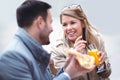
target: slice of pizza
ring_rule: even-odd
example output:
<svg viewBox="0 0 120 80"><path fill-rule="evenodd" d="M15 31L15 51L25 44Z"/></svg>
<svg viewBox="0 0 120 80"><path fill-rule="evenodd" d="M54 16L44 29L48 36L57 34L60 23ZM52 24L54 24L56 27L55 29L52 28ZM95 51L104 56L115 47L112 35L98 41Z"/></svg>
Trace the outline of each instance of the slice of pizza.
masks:
<svg viewBox="0 0 120 80"><path fill-rule="evenodd" d="M75 55L77 60L78 60L78 61L80 65L81 66L87 69L92 69L94 67L94 63L95 59L93 56L90 56L86 54L82 54L76 51L76 50L72 48L70 49L65 50L66 53L73 55Z"/></svg>

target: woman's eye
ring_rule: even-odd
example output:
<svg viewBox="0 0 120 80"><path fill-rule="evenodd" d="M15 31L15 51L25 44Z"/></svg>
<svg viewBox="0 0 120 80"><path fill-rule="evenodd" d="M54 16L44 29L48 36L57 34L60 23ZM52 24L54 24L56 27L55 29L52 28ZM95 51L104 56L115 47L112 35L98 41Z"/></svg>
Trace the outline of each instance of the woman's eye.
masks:
<svg viewBox="0 0 120 80"><path fill-rule="evenodd" d="M73 22L72 20L71 24L75 24L77 22Z"/></svg>
<svg viewBox="0 0 120 80"><path fill-rule="evenodd" d="M68 25L65 23L63 23L62 26L64 26L64 27Z"/></svg>

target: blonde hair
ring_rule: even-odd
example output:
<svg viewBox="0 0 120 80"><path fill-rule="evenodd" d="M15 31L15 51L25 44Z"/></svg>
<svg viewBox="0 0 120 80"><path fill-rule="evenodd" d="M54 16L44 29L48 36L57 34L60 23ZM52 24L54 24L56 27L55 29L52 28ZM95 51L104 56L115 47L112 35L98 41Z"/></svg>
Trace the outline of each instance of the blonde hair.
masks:
<svg viewBox="0 0 120 80"><path fill-rule="evenodd" d="M81 5L75 5L77 6L73 5L71 6L70 6L64 9L63 10L60 15L60 22L62 22L62 15L65 15L70 16L74 18L78 19L82 22L84 23L85 27L85 38L88 44L94 43L95 44L98 49L100 45L99 42L100 44L98 36L100 36L100 34L98 34L98 32L95 27L92 26L89 22L85 14L80 6ZM63 37L64 45L65 43L67 47L71 47L71 42L67 39L65 35L63 36L64 38Z"/></svg>

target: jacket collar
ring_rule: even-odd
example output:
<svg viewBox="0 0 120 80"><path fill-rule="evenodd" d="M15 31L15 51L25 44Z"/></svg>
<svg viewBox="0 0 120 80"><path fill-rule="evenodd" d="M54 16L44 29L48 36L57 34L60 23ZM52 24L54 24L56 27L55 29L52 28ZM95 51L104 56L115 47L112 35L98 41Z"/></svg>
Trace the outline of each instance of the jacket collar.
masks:
<svg viewBox="0 0 120 80"><path fill-rule="evenodd" d="M34 57L38 62L39 63L43 66L44 67L42 67L44 71L47 67L49 63L50 58L50 54L46 51L45 51L41 45L42 44L40 44L28 34L25 30L20 28L16 34L16 36L20 38L20 39L30 51Z"/></svg>

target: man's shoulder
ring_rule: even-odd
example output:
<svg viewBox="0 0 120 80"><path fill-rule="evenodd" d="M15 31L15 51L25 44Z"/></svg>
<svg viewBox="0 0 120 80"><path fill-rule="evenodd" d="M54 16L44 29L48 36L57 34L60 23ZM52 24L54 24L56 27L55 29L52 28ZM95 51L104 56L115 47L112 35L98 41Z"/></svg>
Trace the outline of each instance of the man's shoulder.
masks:
<svg viewBox="0 0 120 80"><path fill-rule="evenodd" d="M17 40L15 40L11 41L11 42L0 54L1 59L3 57L7 57L9 59L11 58L9 57L14 58L15 56L15 58L20 56L23 57L28 54L25 53L29 53L29 49L28 51L27 48L22 42Z"/></svg>

